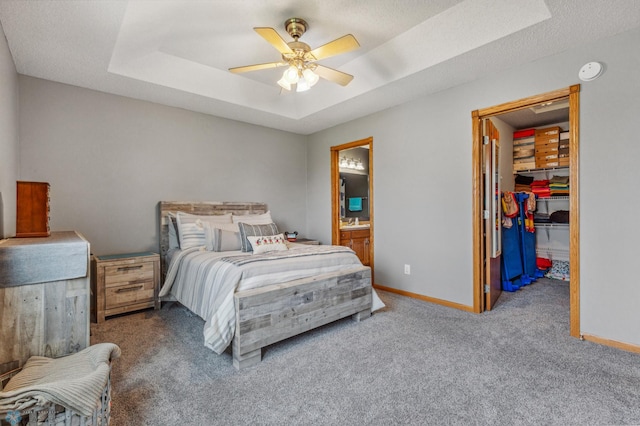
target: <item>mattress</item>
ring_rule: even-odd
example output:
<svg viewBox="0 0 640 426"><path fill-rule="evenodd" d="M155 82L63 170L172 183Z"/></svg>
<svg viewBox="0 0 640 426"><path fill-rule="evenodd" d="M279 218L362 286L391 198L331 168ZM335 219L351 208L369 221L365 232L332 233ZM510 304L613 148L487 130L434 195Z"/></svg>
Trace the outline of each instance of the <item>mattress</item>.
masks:
<svg viewBox="0 0 640 426"><path fill-rule="evenodd" d="M172 253L166 279L160 293L161 297L171 294L183 305L205 320L204 335L204 344L218 354L222 353L231 342L235 331L235 309L233 297L235 292L352 268L362 264L353 251L347 247L323 245L296 245L290 245L290 250L260 254L244 253L239 251L217 252L207 251L200 248L193 248ZM378 297L374 294L375 308L384 306Z"/></svg>

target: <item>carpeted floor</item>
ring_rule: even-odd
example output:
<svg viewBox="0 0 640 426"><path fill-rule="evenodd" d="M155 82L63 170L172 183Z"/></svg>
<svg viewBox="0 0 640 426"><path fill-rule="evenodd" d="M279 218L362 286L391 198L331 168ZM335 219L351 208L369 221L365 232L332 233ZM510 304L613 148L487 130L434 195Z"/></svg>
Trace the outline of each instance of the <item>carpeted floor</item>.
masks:
<svg viewBox="0 0 640 426"><path fill-rule="evenodd" d="M92 343L111 342L118 344L124 353L113 365L112 425L229 425L268 424L289 425L414 424L585 425L640 424L640 355L570 338L568 283L543 279L514 293L504 293L493 311L476 315L384 292L378 292L388 307L360 323L345 319L264 349L261 364L239 372L233 368L230 352L218 356L202 345L203 321L178 304L165 304L160 311L148 311L112 318L99 325L92 324Z"/></svg>

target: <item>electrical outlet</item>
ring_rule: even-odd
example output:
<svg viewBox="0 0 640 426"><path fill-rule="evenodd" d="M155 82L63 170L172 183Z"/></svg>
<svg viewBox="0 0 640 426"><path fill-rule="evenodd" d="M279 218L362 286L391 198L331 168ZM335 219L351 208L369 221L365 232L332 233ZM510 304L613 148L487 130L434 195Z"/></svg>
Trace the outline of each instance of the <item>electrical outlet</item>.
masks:
<svg viewBox="0 0 640 426"><path fill-rule="evenodd" d="M409 275L410 275L411 271L410 270L410 266L409 264L405 264L404 267L404 274Z"/></svg>

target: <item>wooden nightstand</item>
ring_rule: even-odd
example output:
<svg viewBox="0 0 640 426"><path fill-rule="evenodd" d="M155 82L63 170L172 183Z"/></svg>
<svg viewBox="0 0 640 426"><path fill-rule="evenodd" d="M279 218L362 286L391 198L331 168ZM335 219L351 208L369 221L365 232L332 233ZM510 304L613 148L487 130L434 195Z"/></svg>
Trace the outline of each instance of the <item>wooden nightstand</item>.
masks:
<svg viewBox="0 0 640 426"><path fill-rule="evenodd" d="M144 252L99 256L92 256L92 300L95 307L93 316L98 323L104 321L105 317L152 307L160 309L160 302L158 297L160 280L160 259L158 254L150 252Z"/></svg>
<svg viewBox="0 0 640 426"><path fill-rule="evenodd" d="M320 241L316 240L309 239L303 238L297 238L296 241L292 241L295 243L310 245L320 245Z"/></svg>

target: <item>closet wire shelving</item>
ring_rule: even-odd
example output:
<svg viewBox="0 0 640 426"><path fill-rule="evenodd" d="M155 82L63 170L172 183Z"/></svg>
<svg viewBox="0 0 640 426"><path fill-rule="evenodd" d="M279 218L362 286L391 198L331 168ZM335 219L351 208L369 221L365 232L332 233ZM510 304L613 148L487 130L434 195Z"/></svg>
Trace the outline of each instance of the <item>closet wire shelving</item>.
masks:
<svg viewBox="0 0 640 426"><path fill-rule="evenodd" d="M568 166L564 166L560 167L541 168L527 169L514 171L514 174L518 174L529 173L533 174L536 173L545 173L545 178L549 177L548 173L558 171L562 171L566 172L570 171Z"/></svg>
<svg viewBox="0 0 640 426"><path fill-rule="evenodd" d="M549 229L555 228L560 229L569 229L570 223L555 223L539 222L535 222L534 225L539 228L545 229L547 233L547 239L549 239ZM540 198L536 198L536 203L544 202L545 203L558 201L563 202L569 201L570 197L567 195L560 196L553 196ZM549 211L549 208L547 204L547 211Z"/></svg>
<svg viewBox="0 0 640 426"><path fill-rule="evenodd" d="M569 172L569 166L562 166L560 167L538 168L514 171L514 174L533 174L539 176L543 176L543 179L550 179L556 172L565 173ZM546 257L550 259L568 259L570 255L570 249L551 247L546 247L536 247L536 255ZM570 223L557 223L535 222L534 225L536 228L545 229L548 242L550 239L549 230L554 229L561 230L565 229L569 231ZM571 199L569 195L557 195L544 198L536 197L536 203L563 202L567 202ZM548 203L545 210L549 211Z"/></svg>

